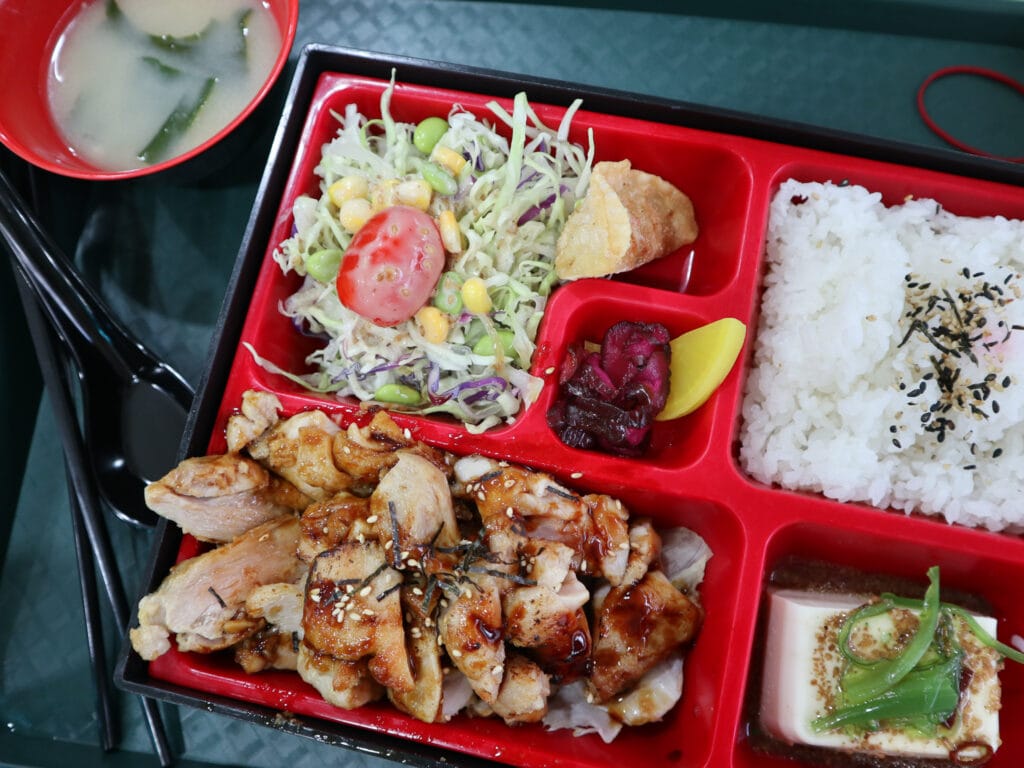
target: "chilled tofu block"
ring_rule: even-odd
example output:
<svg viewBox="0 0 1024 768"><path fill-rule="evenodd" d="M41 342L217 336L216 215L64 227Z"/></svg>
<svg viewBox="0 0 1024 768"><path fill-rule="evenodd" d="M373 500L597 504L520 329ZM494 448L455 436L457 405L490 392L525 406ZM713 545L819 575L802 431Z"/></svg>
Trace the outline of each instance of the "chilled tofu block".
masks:
<svg viewBox="0 0 1024 768"><path fill-rule="evenodd" d="M955 621L958 640L965 653L964 665L970 669L954 723L932 737L897 727L882 728L874 732L845 730L817 731L811 722L829 711L838 692L838 683L844 659L835 640L846 616L871 598L863 595L844 595L782 589L769 592L768 620L760 715L761 724L771 736L783 742L912 758L949 758L951 752L971 744L987 744L994 751L999 745L998 711L1000 702L999 671L1002 663L999 655L982 644L959 618ZM995 638L997 624L994 618L977 616L978 624ZM884 642L884 630L877 630L876 641Z"/></svg>

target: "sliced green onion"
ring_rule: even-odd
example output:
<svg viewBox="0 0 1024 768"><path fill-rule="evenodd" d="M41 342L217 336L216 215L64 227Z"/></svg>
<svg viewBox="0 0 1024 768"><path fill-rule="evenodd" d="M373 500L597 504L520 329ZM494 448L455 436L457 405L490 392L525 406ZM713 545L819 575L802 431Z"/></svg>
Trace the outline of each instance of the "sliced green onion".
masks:
<svg viewBox="0 0 1024 768"><path fill-rule="evenodd" d="M859 666L872 666L883 659L866 659L858 655L850 645L849 639L855 627L861 622L891 611L894 606L894 602L886 600L884 595L879 601L867 604L859 608L850 615L843 624L837 638L837 643L841 652L846 659Z"/></svg>
<svg viewBox="0 0 1024 768"><path fill-rule="evenodd" d="M981 643L999 653L1003 656L1019 663L1024 663L1024 654L1014 648L999 641L990 635L976 620L972 615L959 606L944 604L943 608L961 618L968 626L971 631Z"/></svg>
<svg viewBox="0 0 1024 768"><path fill-rule="evenodd" d="M207 38L216 24L211 22L203 30L189 35L181 36L175 36L166 34L158 35L154 34L149 36L150 41L157 47L170 52L188 52L206 38Z"/></svg>
<svg viewBox="0 0 1024 768"><path fill-rule="evenodd" d="M932 644L938 622L940 605L939 594L939 568L933 565L928 571L930 583L923 600L917 629L913 638L896 657L881 660L867 668L865 672L848 681L844 680L844 700L852 704L865 702L883 693L897 684L917 665Z"/></svg>
<svg viewBox="0 0 1024 768"><path fill-rule="evenodd" d="M186 131L192 125L200 111L207 102L216 82L216 78L210 77L205 80L196 97L191 103L183 99L179 103L166 119L162 126L138 156L143 162L150 163L160 160L164 157L173 141Z"/></svg>
<svg viewBox="0 0 1024 768"><path fill-rule="evenodd" d="M875 697L839 708L832 714L815 719L811 725L818 731L826 731L849 726L869 726L880 721L900 720L914 718L923 718L932 723L944 722L955 710L959 701L960 655L943 664L909 672L895 685Z"/></svg>
<svg viewBox="0 0 1024 768"><path fill-rule="evenodd" d="M162 76L172 78L180 76L183 74L182 70L167 64L163 62L155 56L143 56L142 61L151 67L155 71Z"/></svg>
<svg viewBox="0 0 1024 768"><path fill-rule="evenodd" d="M943 602L940 607L941 611L957 616L965 622L970 630L982 644L996 651L1003 656L1019 663L1024 663L1024 653L993 638L976 620L973 615L958 605ZM912 609L920 609L921 602L913 599L893 596L891 599L894 606Z"/></svg>
<svg viewBox="0 0 1024 768"><path fill-rule="evenodd" d="M245 9L240 12L237 23L238 43L236 50L236 54L242 61L246 61L248 57L248 39L250 28L250 22L252 13L252 9Z"/></svg>

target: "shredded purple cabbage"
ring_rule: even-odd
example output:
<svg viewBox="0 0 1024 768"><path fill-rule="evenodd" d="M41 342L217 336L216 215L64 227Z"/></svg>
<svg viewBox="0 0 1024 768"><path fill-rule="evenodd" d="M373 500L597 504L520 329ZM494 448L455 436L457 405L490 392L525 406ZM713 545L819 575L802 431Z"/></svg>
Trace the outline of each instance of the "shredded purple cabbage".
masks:
<svg viewBox="0 0 1024 768"><path fill-rule="evenodd" d="M517 224L520 226L537 217L543 211L551 206L558 197L553 193L538 204L530 207L518 219Z"/></svg>
<svg viewBox="0 0 1024 768"><path fill-rule="evenodd" d="M470 404L484 400L494 400L507 389L509 384L507 380L501 377L497 376L463 382L447 390L440 391L440 371L438 365L432 364L427 377L427 395L432 404L438 405L454 398L462 397L463 403Z"/></svg>

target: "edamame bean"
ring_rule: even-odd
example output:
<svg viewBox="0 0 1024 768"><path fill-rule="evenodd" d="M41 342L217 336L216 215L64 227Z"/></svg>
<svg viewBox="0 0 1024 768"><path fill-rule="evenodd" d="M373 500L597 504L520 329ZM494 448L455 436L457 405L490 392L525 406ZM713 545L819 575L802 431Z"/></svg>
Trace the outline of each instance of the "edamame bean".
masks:
<svg viewBox="0 0 1024 768"><path fill-rule="evenodd" d="M473 354L492 356L495 354L495 347L493 338L489 335L485 335L477 341L473 348ZM514 334L511 330L497 330L496 334L505 356L511 356L514 352L513 346Z"/></svg>
<svg viewBox="0 0 1024 768"><path fill-rule="evenodd" d="M461 311L463 304L461 293L462 280L457 273L449 271L444 273L439 280L433 302L434 306L447 314L456 315Z"/></svg>
<svg viewBox="0 0 1024 768"><path fill-rule="evenodd" d="M417 390L405 385L399 384L385 384L379 388L374 394L374 399L383 402L405 405L415 405L421 402L421 395Z"/></svg>
<svg viewBox="0 0 1024 768"><path fill-rule="evenodd" d="M449 125L445 119L434 116L425 119L418 124L414 130L413 139L414 146L425 155L429 155L443 135L447 132Z"/></svg>
<svg viewBox="0 0 1024 768"><path fill-rule="evenodd" d="M438 193L444 195L453 195L458 189L458 184L454 177L446 170L434 163L428 161L423 163L420 168L420 173L423 179Z"/></svg>
<svg viewBox="0 0 1024 768"><path fill-rule="evenodd" d="M306 257L305 264L306 270L309 275L319 282L327 284L334 280L337 274L342 256L342 251L338 249L323 249L314 252Z"/></svg>

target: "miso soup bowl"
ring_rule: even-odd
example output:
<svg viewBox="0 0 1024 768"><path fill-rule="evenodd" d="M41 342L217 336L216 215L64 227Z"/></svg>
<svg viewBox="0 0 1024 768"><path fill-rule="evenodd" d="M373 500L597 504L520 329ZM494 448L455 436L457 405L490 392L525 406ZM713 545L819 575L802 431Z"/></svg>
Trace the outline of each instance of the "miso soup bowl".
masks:
<svg viewBox="0 0 1024 768"><path fill-rule="evenodd" d="M0 0L0 80L4 85L0 100L0 142L18 156L35 166L60 175L91 180L114 180L147 176L188 164L191 169L213 154L211 150L233 134L267 96L287 62L295 37L299 8L299 0L261 0L269 9L281 32L281 46L265 81L249 103L216 134L197 147L162 161L136 169L115 171L98 167L76 154L61 135L50 111L47 95L48 68L58 38L72 18L92 3L106 0Z"/></svg>

